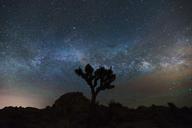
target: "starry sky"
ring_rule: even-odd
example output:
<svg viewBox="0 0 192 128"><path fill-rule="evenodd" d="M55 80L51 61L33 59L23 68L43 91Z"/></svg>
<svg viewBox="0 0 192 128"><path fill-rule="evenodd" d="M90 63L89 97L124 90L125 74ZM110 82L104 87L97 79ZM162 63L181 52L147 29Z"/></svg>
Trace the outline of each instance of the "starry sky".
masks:
<svg viewBox="0 0 192 128"><path fill-rule="evenodd" d="M101 93L97 99L102 103L107 103L114 100L131 107L135 107L141 105L152 105L150 104L164 105L168 102L173 102L179 106L192 106L192 25L192 0L0 0L0 108L7 106L31 106L41 108L52 104L58 97L67 92L74 91L81 91L87 96L89 96L89 89L84 81L74 74L74 69L80 66L82 67L89 63L96 68L101 65L107 67L112 66L114 71L117 75L117 79L115 82L116 88L112 90Z"/></svg>

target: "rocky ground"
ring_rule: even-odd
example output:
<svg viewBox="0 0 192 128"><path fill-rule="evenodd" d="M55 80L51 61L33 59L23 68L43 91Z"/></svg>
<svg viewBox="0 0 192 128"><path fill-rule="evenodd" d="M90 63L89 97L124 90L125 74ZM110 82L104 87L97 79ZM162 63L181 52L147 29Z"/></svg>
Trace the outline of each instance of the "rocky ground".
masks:
<svg viewBox="0 0 192 128"><path fill-rule="evenodd" d="M136 109L132 109L125 107L118 103L111 103L107 106L97 105L95 113L90 116L89 105L89 100L85 97L84 97L82 93L77 92L69 93L62 96L57 100L55 102L52 107L47 107L44 109L15 107L6 107L0 110L0 128L192 128L192 108L182 107L184 108L178 108L173 104L169 102L168 107L162 106L158 106L152 105L151 107L147 107L141 106Z"/></svg>

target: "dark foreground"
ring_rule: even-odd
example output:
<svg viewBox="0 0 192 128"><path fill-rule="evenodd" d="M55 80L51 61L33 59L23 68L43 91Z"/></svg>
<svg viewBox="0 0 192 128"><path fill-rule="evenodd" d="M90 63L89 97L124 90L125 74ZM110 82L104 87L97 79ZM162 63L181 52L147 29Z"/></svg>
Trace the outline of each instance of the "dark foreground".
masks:
<svg viewBox="0 0 192 128"><path fill-rule="evenodd" d="M168 107L151 105L151 107L139 107L136 109L131 109L124 107L120 104L116 103L111 103L107 106L98 105L96 112L90 119L89 108L89 100L80 93L69 93L64 95L57 100L52 107L48 107L44 109L29 108L13 107L7 107L1 110L0 111L0 128L88 128L86 127L95 128L192 128L192 108L182 107L184 108L178 108L173 104L169 103ZM91 123L87 123L91 121Z"/></svg>

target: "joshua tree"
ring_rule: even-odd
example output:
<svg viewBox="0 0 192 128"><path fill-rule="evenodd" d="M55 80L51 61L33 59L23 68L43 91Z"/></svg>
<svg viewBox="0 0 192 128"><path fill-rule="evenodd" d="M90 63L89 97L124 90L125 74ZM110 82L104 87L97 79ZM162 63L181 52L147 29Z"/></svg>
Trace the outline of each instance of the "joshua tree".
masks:
<svg viewBox="0 0 192 128"><path fill-rule="evenodd" d="M113 72L111 68L109 69L104 68L106 67L101 67L95 70L94 69L90 64L87 64L84 69L83 71L80 67L77 69L75 71L76 74L84 79L90 88L91 90L91 106L94 107L96 102L96 98L99 92L107 89L111 89L115 87L115 86L111 84L116 78L116 76Z"/></svg>

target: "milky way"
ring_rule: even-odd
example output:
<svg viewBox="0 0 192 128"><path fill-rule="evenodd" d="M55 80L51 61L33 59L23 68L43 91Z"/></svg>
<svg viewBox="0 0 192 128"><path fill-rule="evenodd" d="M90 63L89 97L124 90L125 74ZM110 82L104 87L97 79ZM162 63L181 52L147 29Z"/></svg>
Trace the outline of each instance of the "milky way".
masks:
<svg viewBox="0 0 192 128"><path fill-rule="evenodd" d="M192 14L191 0L121 0L40 0L36 1L30 0L0 0L0 75L0 107L8 105L44 107L52 104L55 99L64 93L71 91L82 91L89 97L89 90L83 81L74 74L74 69L80 66L82 67L88 63L92 65L96 68L100 66L112 67L117 76L116 84L116 88L111 91L101 94L99 99L102 103L106 103L111 100L115 100L129 106L134 107L140 105L165 104L168 102L173 102L181 106L186 105L190 106L192 98Z"/></svg>

